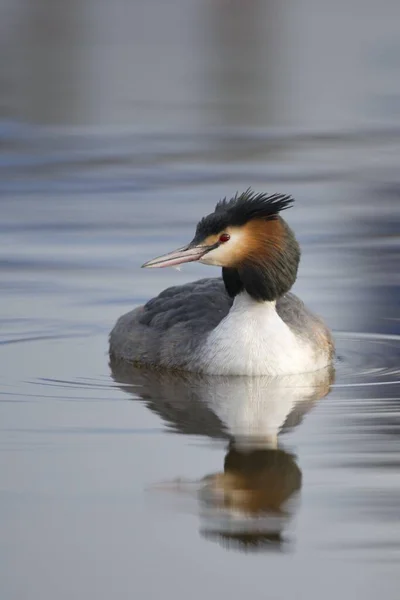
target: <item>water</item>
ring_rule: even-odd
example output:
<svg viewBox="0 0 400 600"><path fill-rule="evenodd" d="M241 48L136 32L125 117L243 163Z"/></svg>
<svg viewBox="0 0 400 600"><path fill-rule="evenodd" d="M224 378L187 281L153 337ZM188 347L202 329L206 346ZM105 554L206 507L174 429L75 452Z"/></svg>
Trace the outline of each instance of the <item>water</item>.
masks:
<svg viewBox="0 0 400 600"><path fill-rule="evenodd" d="M67 2L1 0L0 193L0 600L167 598L336 599L399 598L400 437L400 246L398 6L390 0L346 3L302 2L208 2L204 0ZM170 286L219 273L214 268L190 264L178 270L140 270L141 263L191 240L197 220L212 209L218 199L251 186L256 190L294 194L297 203L286 215L302 246L302 261L295 292L333 328L338 353L334 371L277 384L266 380L175 378L128 370L109 364L107 336L117 317Z"/></svg>
<svg viewBox="0 0 400 600"><path fill-rule="evenodd" d="M252 594L256 598L304 597L314 598L397 597L400 542L398 532L400 483L399 470L400 334L398 316L398 281L399 237L394 231L395 190L369 188L344 182L270 181L254 163L240 162L241 171L228 185L214 181L214 173L231 165L223 159L212 168L202 165L203 179L186 175L184 162L165 172L174 177L167 183L159 167L160 181L119 189L120 172L100 178L95 166L63 167L54 173L45 166L46 189L40 189L43 166L36 166L29 175L3 178L1 270L1 404L0 572L3 598L65 598L156 597L167 592L177 598ZM286 215L302 243L303 257L296 292L334 328L338 354L334 373L322 381L278 388L235 383L168 379L125 371L108 364L107 335L117 317L167 286L214 274L213 268L192 264L181 270L145 271L138 267L146 260L190 240L196 220L211 209L217 198L247 186L254 176L256 189L277 189L294 193L298 204ZM379 195L380 219L369 209Z"/></svg>

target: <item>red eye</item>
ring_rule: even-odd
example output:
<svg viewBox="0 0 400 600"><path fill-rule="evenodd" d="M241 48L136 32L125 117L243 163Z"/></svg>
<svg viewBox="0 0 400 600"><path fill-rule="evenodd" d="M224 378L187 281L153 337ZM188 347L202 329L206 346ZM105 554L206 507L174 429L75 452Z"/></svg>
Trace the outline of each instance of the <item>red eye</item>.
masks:
<svg viewBox="0 0 400 600"><path fill-rule="evenodd" d="M230 235L227 233L222 233L219 238L219 241L222 243L226 242L230 239Z"/></svg>

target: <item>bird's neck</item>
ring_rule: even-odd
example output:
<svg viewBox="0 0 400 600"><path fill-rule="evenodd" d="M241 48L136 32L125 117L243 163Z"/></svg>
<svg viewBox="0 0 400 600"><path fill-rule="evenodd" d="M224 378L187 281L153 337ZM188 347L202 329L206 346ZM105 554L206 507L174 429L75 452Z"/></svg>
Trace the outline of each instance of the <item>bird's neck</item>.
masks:
<svg viewBox="0 0 400 600"><path fill-rule="evenodd" d="M228 268L224 267L222 270L222 275L226 290L230 297L235 298L239 294L246 291L250 298L258 302L273 302L277 300L281 294L277 292L278 287L274 278L276 275L258 265L252 265L250 266L244 266L238 269L234 268ZM292 286L295 281L288 283L286 290L282 290L285 294Z"/></svg>
<svg viewBox="0 0 400 600"><path fill-rule="evenodd" d="M222 267L222 275L225 287L227 292L230 297L235 298L239 293L243 292L245 288L239 274L238 270L234 268Z"/></svg>

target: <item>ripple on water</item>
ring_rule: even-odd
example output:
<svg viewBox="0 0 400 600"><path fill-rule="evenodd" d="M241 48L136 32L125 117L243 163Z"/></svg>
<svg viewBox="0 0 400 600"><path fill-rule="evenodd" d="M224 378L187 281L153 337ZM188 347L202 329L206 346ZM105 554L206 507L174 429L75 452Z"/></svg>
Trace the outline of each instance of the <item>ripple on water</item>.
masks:
<svg viewBox="0 0 400 600"><path fill-rule="evenodd" d="M395 386L400 385L400 336L368 333L346 332L339 332L335 334L337 353L337 358L335 364L335 380L332 385L332 389L372 386ZM71 338L85 338L104 333L103 329L96 326L50 319L46 320L41 319L34 323L28 319L18 319L10 320L4 319L3 324L8 326L0 340L0 345L29 344L45 340L59 340ZM71 390L71 399L75 398L77 390L111 389L116 387L116 383L110 381L105 374L100 378L92 377L72 376L64 379L47 377L45 372L40 376L29 380L29 385L57 388L65 390Z"/></svg>
<svg viewBox="0 0 400 600"><path fill-rule="evenodd" d="M335 334L337 353L337 358L335 362L335 380L331 387L336 388L371 386L393 386L400 385L400 336L368 333L346 332L340 332ZM104 376L100 378L90 377L82 377L63 379L58 379L50 377L39 377L35 380L31 380L31 384L57 388L76 390L116 388L116 384ZM92 335L100 333L96 328L78 326L68 327L68 331L60 331L56 333L48 333L44 331L35 335L24 336L16 334L0 343L21 343L33 341L50 337L58 339Z"/></svg>
<svg viewBox="0 0 400 600"><path fill-rule="evenodd" d="M386 385L395 386L400 383L400 336L368 333L348 333L340 332L335 335L337 346L336 381L333 387Z"/></svg>

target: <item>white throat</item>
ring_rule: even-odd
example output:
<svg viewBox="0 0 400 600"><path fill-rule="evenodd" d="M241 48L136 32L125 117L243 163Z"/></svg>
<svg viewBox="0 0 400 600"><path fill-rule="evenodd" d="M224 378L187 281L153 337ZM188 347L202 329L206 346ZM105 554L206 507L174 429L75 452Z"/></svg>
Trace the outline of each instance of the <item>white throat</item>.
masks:
<svg viewBox="0 0 400 600"><path fill-rule="evenodd" d="M277 313L275 302L259 302L252 299L245 291L235 297L232 307L228 314L208 336L204 345L199 352L199 359L201 370L209 374L230 375L270 375L274 376L279 375L314 371L321 367L315 364L314 353L311 346L295 335Z"/></svg>

